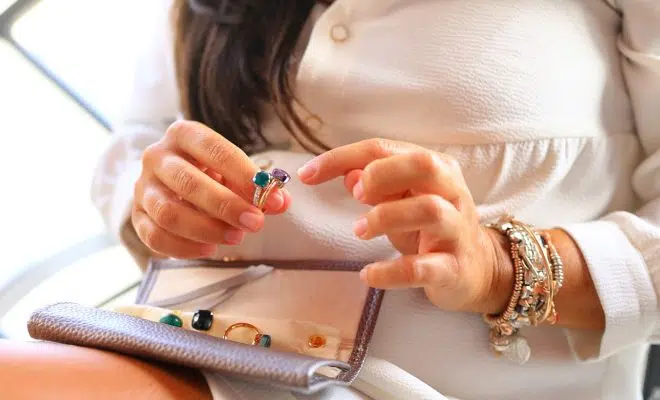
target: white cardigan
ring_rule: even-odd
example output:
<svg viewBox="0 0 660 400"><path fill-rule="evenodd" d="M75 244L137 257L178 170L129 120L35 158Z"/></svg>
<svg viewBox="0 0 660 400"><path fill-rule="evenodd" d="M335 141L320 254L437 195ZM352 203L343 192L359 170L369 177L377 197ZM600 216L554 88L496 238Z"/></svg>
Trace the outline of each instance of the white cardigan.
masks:
<svg viewBox="0 0 660 400"><path fill-rule="evenodd" d="M396 385L421 393L428 390L463 399L640 399L647 343L660 338L658 296L660 275L660 0L338 0L328 8L316 6L304 39L310 39L298 63L297 90L308 111L307 119L318 138L333 147L376 136L417 143L457 156L484 220L509 212L540 227L564 226L575 239L585 256L607 317L603 335L541 327L525 332L534 353L528 365L517 366L493 357L487 346L487 330L477 315L444 312L431 306L417 290L387 292L369 354L392 363L371 361L363 374L364 382L385 373L384 389L396 397ZM134 182L140 173L140 154L146 146L160 139L169 123L179 116L178 96L174 78L170 28L164 23L146 47L123 121L118 121L114 141L99 164L92 194L108 225L137 255L144 249L127 226ZM379 259L397 255L385 240L366 243L356 240L350 231L354 220L364 209L349 198L338 181L313 189L293 181L290 187L295 203L287 214L269 218L262 234L250 236L242 246L218 249L218 255L237 255L246 258L346 258ZM265 154L283 168L293 171L310 157L293 145L290 151ZM288 135L274 116L266 117L265 134L274 142L289 143Z"/></svg>

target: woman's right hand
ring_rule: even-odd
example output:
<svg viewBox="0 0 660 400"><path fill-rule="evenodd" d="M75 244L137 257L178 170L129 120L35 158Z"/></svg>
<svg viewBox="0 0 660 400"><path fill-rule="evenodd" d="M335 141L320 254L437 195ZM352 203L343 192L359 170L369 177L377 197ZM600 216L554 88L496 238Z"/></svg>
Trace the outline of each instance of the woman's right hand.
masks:
<svg viewBox="0 0 660 400"><path fill-rule="evenodd" d="M257 232L263 228L264 213L251 203L254 190L252 179L258 168L243 151L209 128L197 122L179 121L170 126L162 140L148 147L144 152L142 173L135 186L132 221L135 230L144 244L157 254L179 258L201 258L213 255L218 244L235 245L241 243L246 232ZM266 207L266 213L282 213L288 208L291 199L285 190L271 192Z"/></svg>

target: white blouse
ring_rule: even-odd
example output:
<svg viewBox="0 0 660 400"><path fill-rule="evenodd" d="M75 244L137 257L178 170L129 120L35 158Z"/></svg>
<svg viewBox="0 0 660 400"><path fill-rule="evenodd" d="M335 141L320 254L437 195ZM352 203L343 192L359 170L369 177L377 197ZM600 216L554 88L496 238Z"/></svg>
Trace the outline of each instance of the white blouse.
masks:
<svg viewBox="0 0 660 400"><path fill-rule="evenodd" d="M369 354L374 357L363 370L361 382L380 387L392 398L431 398L439 393L461 399L640 399L647 344L660 338L658 295L660 286L660 0L339 0L329 7L316 6L303 39L296 80L298 94L306 108L303 115L318 138L333 147L376 136L416 143L453 155L462 163L464 175L485 221L506 212L541 227L563 226L577 241L585 257L606 314L606 330L599 334L548 327L524 331L532 349L532 360L522 367L493 357L487 342L487 330L478 315L445 312L431 306L417 289L387 292ZM142 260L146 252L129 227L133 185L140 173L140 156L145 147L161 138L169 123L180 115L172 56L171 28L164 22L146 46L123 120L117 122L114 140L99 164L92 195L110 229ZM289 187L295 202L287 214L269 218L263 233L250 236L242 246L218 248L218 256L233 255L245 258L328 258L381 259L397 256L385 239L365 243L354 238L350 227L365 207L355 204L338 181L313 188L292 181ZM311 156L300 151L272 112L263 123L266 137L291 148L259 155L292 172Z"/></svg>

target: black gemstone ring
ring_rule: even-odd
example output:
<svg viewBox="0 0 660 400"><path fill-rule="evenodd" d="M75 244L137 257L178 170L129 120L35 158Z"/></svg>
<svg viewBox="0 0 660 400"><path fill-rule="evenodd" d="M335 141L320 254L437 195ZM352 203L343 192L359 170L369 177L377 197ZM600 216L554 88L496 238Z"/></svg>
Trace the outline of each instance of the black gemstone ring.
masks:
<svg viewBox="0 0 660 400"><path fill-rule="evenodd" d="M207 331L211 329L213 322L213 313L208 310L198 310L193 316L191 323L192 328L201 331Z"/></svg>

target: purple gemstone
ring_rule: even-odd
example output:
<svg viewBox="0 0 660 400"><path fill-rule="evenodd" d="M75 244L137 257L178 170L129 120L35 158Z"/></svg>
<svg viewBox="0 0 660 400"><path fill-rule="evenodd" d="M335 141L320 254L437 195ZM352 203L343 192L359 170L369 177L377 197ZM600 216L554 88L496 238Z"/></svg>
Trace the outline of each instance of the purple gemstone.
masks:
<svg viewBox="0 0 660 400"><path fill-rule="evenodd" d="M289 182L291 178L289 174L286 171L276 168L272 170L272 176L276 179L285 184Z"/></svg>

